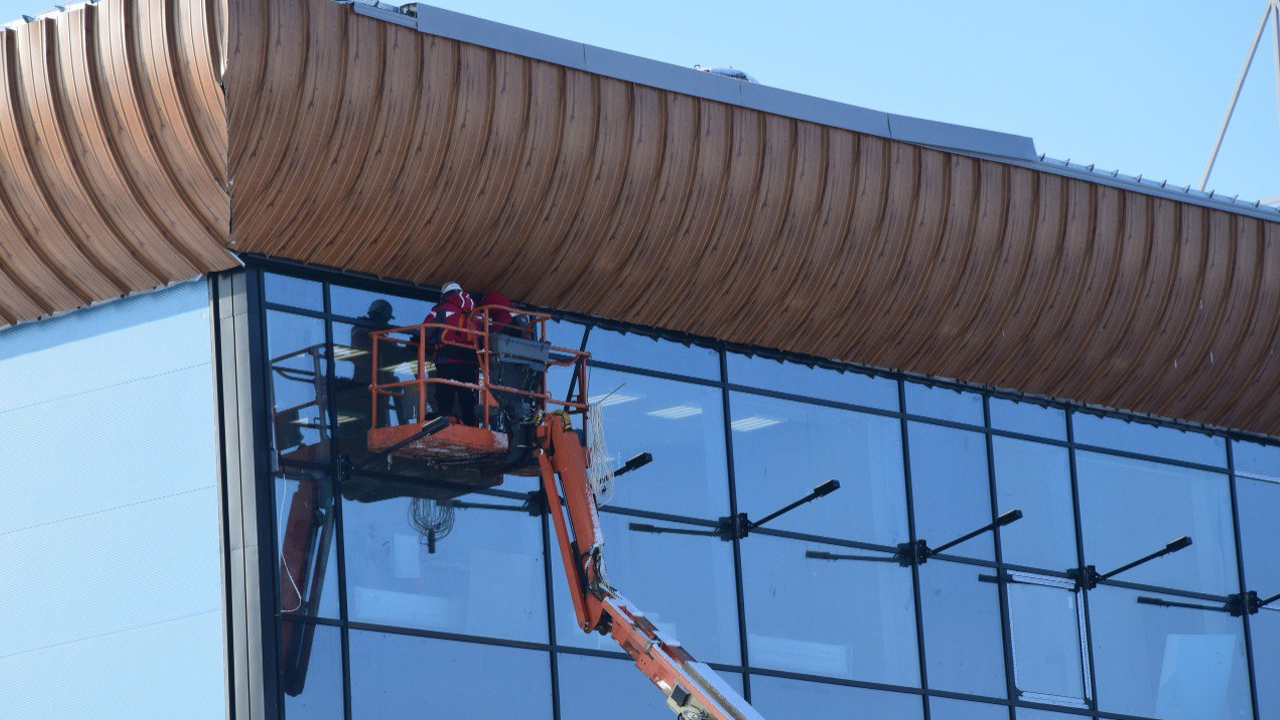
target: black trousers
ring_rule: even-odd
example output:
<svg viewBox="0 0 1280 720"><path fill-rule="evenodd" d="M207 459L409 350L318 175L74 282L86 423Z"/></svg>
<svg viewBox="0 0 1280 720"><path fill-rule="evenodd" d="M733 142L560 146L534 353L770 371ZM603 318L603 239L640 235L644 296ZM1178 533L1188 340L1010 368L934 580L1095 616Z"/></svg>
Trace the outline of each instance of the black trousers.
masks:
<svg viewBox="0 0 1280 720"><path fill-rule="evenodd" d="M436 412L441 415L458 417L465 425L476 426L475 408L478 402L478 394L476 390L447 384L435 384L437 405ZM478 383L479 371L478 364L445 362L437 364L436 376L443 379L474 384Z"/></svg>

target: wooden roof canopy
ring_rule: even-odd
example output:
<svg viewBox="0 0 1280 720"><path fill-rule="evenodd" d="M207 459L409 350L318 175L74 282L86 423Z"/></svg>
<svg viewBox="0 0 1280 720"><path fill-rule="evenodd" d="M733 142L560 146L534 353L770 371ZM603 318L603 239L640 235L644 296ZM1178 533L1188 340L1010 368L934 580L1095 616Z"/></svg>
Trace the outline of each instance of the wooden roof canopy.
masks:
<svg viewBox="0 0 1280 720"><path fill-rule="evenodd" d="M1056 171L992 133L994 151L945 149L905 118L881 133L865 110L774 113L752 105L748 88L701 96L590 70L571 44L522 55L419 30L412 18L321 0L104 0L4 31L0 139L0 322L12 323L235 265L234 253L252 253L426 284L454 279L542 305L693 334L1280 436L1280 265L1280 225L1263 214Z"/></svg>

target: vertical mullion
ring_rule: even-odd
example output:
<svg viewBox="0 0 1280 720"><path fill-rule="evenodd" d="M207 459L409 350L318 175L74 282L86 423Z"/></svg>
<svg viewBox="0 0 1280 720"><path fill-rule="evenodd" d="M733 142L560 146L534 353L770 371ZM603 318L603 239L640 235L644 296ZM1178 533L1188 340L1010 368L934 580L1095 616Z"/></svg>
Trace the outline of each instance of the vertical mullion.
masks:
<svg viewBox="0 0 1280 720"><path fill-rule="evenodd" d="M908 425L906 417L905 384L900 377L897 384L899 407L899 418L902 441L903 465L903 475L906 497L909 540L913 547L917 539L914 515L914 501L912 481ZM924 697L923 716L924 720L931 720L931 706L928 700L927 664L919 567L919 563L913 563L911 569L913 582L912 589L914 600L919 662L920 684Z"/></svg>
<svg viewBox="0 0 1280 720"><path fill-rule="evenodd" d="M330 431L330 480L333 496L337 566L341 657L343 692L343 718L351 720L352 713L349 627L349 616L347 602L346 566L340 468L340 444L336 408L334 345L330 284L326 279L322 284L325 338L326 394L327 421Z"/></svg>
<svg viewBox="0 0 1280 720"><path fill-rule="evenodd" d="M1243 548L1237 492L1237 482L1234 461L1233 444L1229 438L1225 440L1234 539L1237 559L1238 584L1242 599L1246 597L1247 585L1243 555ZM1242 616L1249 686L1254 720L1262 720L1259 706L1251 629L1251 615L1246 611ZM1279 46L1276 52L1280 52Z"/></svg>
<svg viewBox="0 0 1280 720"><path fill-rule="evenodd" d="M728 385L727 357L725 348L722 344L718 349L720 368L720 390L722 397L722 421L725 440L726 462L726 469L729 494L730 515L736 518L738 511L732 430L731 407ZM750 666L748 651L748 638L745 614L745 589L743 581L741 539L736 537L732 540L740 646L740 663L743 669L743 687L744 699L751 703L750 674L747 670Z"/></svg>
<svg viewBox="0 0 1280 720"><path fill-rule="evenodd" d="M1003 566L1001 528L997 527L993 531L998 581L997 585L1002 625L1002 637L1007 691L1006 698L1011 703L1018 698L1019 692L1016 686L1012 645L1012 629L1008 593L1007 588L1008 578ZM984 393L982 397L985 433L984 432L988 470L990 500L992 520L1000 514L998 494L990 410L990 397Z"/></svg>
<svg viewBox="0 0 1280 720"><path fill-rule="evenodd" d="M549 655L552 698L553 720L561 720L558 658L558 646L555 615L554 588L554 575L551 564L551 553L549 507L544 500L544 511L541 515L542 537L544 560L545 591L547 614Z"/></svg>
<svg viewBox="0 0 1280 720"><path fill-rule="evenodd" d="M1077 555L1077 568L1083 568L1086 563L1083 541L1083 526L1079 490L1074 432L1074 411L1067 407L1066 413L1069 471L1071 485ZM1096 712L1099 707L1096 678L1097 668L1093 650L1091 612L1089 602L1089 590L1081 588L1077 591L1084 610L1086 647L1081 649L1088 661L1088 676L1085 680L1089 685L1088 707Z"/></svg>

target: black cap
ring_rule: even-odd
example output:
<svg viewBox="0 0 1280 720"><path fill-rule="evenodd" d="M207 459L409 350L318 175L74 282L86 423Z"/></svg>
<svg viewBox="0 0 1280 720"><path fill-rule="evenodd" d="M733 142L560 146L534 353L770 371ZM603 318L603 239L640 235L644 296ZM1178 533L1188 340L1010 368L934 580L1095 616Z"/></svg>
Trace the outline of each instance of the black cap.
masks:
<svg viewBox="0 0 1280 720"><path fill-rule="evenodd" d="M386 299L377 299L372 302L369 307L367 312L370 317L383 317L390 319L394 317L392 305Z"/></svg>

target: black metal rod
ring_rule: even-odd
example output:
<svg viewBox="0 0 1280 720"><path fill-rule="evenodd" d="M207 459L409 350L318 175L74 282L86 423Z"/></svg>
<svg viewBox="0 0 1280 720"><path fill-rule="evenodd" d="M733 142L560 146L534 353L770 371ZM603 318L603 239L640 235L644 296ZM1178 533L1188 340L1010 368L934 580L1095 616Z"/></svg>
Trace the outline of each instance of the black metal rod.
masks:
<svg viewBox="0 0 1280 720"><path fill-rule="evenodd" d="M980 535L1011 523L1022 518L1023 514L1020 510L1016 509L1007 512L999 516L995 521L946 543L931 549L930 555L935 555Z"/></svg>
<svg viewBox="0 0 1280 720"><path fill-rule="evenodd" d="M351 470L359 470L373 462L386 457L400 449L427 436L435 434L443 430L449 426L450 422L447 418L439 417L425 424L419 432L385 449L366 458L360 462L351 466Z"/></svg>
<svg viewBox="0 0 1280 720"><path fill-rule="evenodd" d="M814 500L829 494L840 488L839 482L833 479L828 481L817 487L810 493L804 497L772 513L757 521L751 523L751 527L759 527L774 519L803 505Z"/></svg>
<svg viewBox="0 0 1280 720"><path fill-rule="evenodd" d="M506 511L526 512L526 508L521 505L508 505L492 503L481 503L457 500L451 500L444 503L448 506L460 509L476 509Z"/></svg>
<svg viewBox="0 0 1280 720"><path fill-rule="evenodd" d="M1280 599L1280 592L1274 595L1267 598L1261 599L1256 606L1259 608L1264 607Z"/></svg>
<svg viewBox="0 0 1280 720"><path fill-rule="evenodd" d="M648 452L642 452L627 460L621 467L614 471L615 478L642 467L652 462L653 458L652 454Z"/></svg>
<svg viewBox="0 0 1280 720"><path fill-rule="evenodd" d="M1145 563L1183 549L1192 545L1192 539L1188 536L1183 536L1169 543L1162 549L1124 565L1109 572L1099 575L1098 579L1103 580L1107 579Z"/></svg>
<svg viewBox="0 0 1280 720"><path fill-rule="evenodd" d="M805 553L806 558L825 560L830 560L834 561L843 560L848 560L874 562L882 562L897 563L897 558L893 556L877 556L833 553L822 551L814 551L810 550Z"/></svg>
<svg viewBox="0 0 1280 720"><path fill-rule="evenodd" d="M1141 596L1137 598L1137 603L1162 607L1181 608L1227 612L1226 608L1219 606L1215 606L1175 601L1171 601L1149 596Z"/></svg>
<svg viewBox="0 0 1280 720"><path fill-rule="evenodd" d="M635 531L656 534L672 534L714 537L718 535L718 530L699 530L652 525L645 523L629 523L629 529Z"/></svg>

